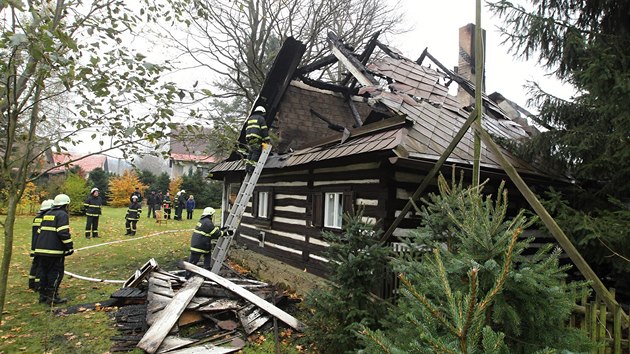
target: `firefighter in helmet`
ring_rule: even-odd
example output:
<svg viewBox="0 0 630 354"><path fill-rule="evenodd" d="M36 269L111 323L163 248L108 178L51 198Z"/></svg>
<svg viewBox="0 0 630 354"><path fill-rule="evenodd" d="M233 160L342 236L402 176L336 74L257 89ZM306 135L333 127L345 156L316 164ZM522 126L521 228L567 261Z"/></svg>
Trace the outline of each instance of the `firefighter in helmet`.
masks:
<svg viewBox="0 0 630 354"><path fill-rule="evenodd" d="M58 289L64 275L64 269L65 257L74 253L73 244L70 232L69 222L68 207L70 203L70 198L65 194L59 194L54 198L52 208L43 215L40 229L40 233L35 246L34 254L38 259L38 267L37 276L40 280L39 292L40 294L39 303L56 304L65 303L67 300L58 296Z"/></svg>
<svg viewBox="0 0 630 354"><path fill-rule="evenodd" d="M248 119L246 125L246 139L249 150L246 162L246 172L251 173L254 171L256 163L260 157L262 150L262 143L268 143L270 139L269 136L265 117L266 109L262 106L257 106L252 114Z"/></svg>
<svg viewBox="0 0 630 354"><path fill-rule="evenodd" d="M87 239L99 237L98 229L99 217L102 213L101 208L103 203L102 199L99 195L99 188L92 188L90 194L84 202L83 209L86 214L86 219L85 236Z"/></svg>

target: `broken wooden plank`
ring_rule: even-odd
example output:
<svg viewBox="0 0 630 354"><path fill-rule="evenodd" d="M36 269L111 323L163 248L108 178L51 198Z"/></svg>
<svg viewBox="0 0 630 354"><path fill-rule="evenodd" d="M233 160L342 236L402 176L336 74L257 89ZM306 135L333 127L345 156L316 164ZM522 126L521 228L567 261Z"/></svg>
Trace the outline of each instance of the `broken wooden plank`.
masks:
<svg viewBox="0 0 630 354"><path fill-rule="evenodd" d="M178 321L179 317L192 299L203 282L203 278L195 276L187 281L184 286L173 298L171 302L160 314L154 325L151 326L137 346L149 353L155 353L155 352L173 326Z"/></svg>
<svg viewBox="0 0 630 354"><path fill-rule="evenodd" d="M229 310L233 310L237 309L241 307L238 300L230 299L220 299L198 308L197 311L203 312L220 311Z"/></svg>
<svg viewBox="0 0 630 354"><path fill-rule="evenodd" d="M253 305L251 305L243 308L237 312L240 321L247 335L249 335L265 324L271 317L266 314L263 310Z"/></svg>
<svg viewBox="0 0 630 354"><path fill-rule="evenodd" d="M298 331L303 331L305 327L303 323L281 309L262 299L251 292L233 283L222 277L207 270L187 262L180 262L179 266L184 269L200 275L209 279L241 296L247 300L253 303Z"/></svg>
<svg viewBox="0 0 630 354"><path fill-rule="evenodd" d="M179 354L223 354L232 353L240 350L244 347L218 347L211 344L206 344L206 345L187 348L178 350L171 351L168 353Z"/></svg>
<svg viewBox="0 0 630 354"><path fill-rule="evenodd" d="M148 274L158 267L156 260L152 258L144 264L140 269L140 270L135 272L123 285L123 287L135 287L141 283Z"/></svg>
<svg viewBox="0 0 630 354"><path fill-rule="evenodd" d="M196 342L195 340L191 339L174 336L167 336L162 343L158 349L157 353L165 353L177 349L184 347L192 343Z"/></svg>
<svg viewBox="0 0 630 354"><path fill-rule="evenodd" d="M203 321L204 319L200 313L193 311L184 311L180 316L180 317L177 324L180 326L185 326Z"/></svg>

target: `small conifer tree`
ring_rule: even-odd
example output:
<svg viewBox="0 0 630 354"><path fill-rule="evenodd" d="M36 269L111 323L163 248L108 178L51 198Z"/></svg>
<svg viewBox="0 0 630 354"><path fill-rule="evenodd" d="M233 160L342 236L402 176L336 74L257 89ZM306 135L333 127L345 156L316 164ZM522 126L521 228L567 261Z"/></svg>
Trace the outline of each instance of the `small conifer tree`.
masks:
<svg viewBox="0 0 630 354"><path fill-rule="evenodd" d="M386 314L386 303L370 294L381 280L388 262L389 251L379 241L381 232L373 231L373 225L363 222L363 210L361 209L354 214L344 214L343 234L328 232L323 233L324 239L329 243L328 256L330 268L330 278L335 284L329 288L313 290L305 299L304 304L312 314L306 321L308 325L306 336L309 343L315 343L317 352L324 353L341 353L353 351L359 345L359 339L356 334L359 324L371 328L377 328L379 319Z"/></svg>
<svg viewBox="0 0 630 354"><path fill-rule="evenodd" d="M555 350L583 351L588 348L589 342L580 332L566 326L579 289L583 289L583 283L564 283L567 267L559 265L560 250L549 245L541 248L532 255L523 255L533 239L522 237L522 232L534 222L525 218L523 210L512 218L507 218L507 193L501 185L495 198L481 194L483 186L464 189L461 182L448 184L441 175L438 180L440 195L430 195L419 210L423 224L407 241L408 253L393 262L402 284L400 299L383 331L373 331L366 328L361 332L367 346L367 352L404 353L516 353L551 352Z"/></svg>

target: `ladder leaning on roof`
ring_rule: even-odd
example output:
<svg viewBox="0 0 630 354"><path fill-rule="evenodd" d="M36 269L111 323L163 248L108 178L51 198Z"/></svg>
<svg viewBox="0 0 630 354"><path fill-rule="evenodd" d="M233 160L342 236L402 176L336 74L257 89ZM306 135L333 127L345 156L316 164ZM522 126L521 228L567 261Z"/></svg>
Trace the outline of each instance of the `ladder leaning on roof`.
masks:
<svg viewBox="0 0 630 354"><path fill-rule="evenodd" d="M271 150L271 145L263 142L261 155L256 164L254 171L250 174L246 174L245 178L241 186L237 197L223 226L230 230L236 231L240 224L244 212L253 192ZM216 245L213 250L211 258L212 262L211 272L218 274L229 249L233 236L224 235L219 238Z"/></svg>

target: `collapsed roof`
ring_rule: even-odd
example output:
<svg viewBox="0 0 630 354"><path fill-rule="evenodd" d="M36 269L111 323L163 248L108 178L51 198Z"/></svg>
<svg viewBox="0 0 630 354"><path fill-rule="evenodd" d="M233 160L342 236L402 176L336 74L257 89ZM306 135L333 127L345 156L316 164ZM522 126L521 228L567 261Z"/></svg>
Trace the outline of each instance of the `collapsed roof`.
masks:
<svg viewBox="0 0 630 354"><path fill-rule="evenodd" d="M394 159L429 162L437 161L463 125L473 108L462 104L448 90L453 82L474 97L475 88L472 82L445 67L426 50L416 61L406 58L393 49L378 41L378 33L373 37L360 55L348 48L334 33L329 33L332 54L298 69L297 60L304 51L303 45L292 38L287 39L268 75L255 106L261 104L268 106L267 125L283 129L287 120L299 121L301 130L309 129L312 119L328 127L327 139L295 145L299 148L281 143L280 155L269 157L265 168L281 168L306 164L313 162L373 152L390 151ZM529 138L533 130L524 119L513 119L484 93L483 100L485 111L482 123L488 132L496 137L515 142ZM473 133L469 130L446 162L473 166ZM347 72L344 79L336 83L311 78L334 64L340 64ZM212 171L218 177L226 172L240 170L244 165L234 154L230 159L216 166ZM329 103L314 111L313 95L334 97L348 108L344 113ZM544 172L506 152L508 159L522 173L541 176ZM490 170L501 170L496 156L482 145L481 167ZM288 96L298 94L306 95L307 90L309 98L298 100L303 109L289 109ZM438 68L423 65L425 58ZM290 140L290 136L283 131L281 139ZM281 122L276 123L277 113ZM266 97L272 92L272 100ZM322 136L315 132L311 136Z"/></svg>

